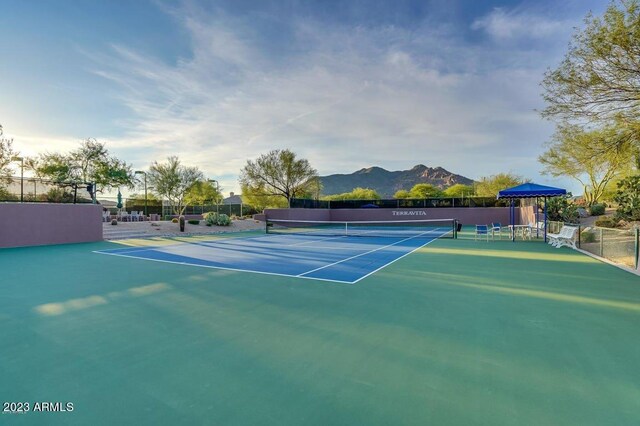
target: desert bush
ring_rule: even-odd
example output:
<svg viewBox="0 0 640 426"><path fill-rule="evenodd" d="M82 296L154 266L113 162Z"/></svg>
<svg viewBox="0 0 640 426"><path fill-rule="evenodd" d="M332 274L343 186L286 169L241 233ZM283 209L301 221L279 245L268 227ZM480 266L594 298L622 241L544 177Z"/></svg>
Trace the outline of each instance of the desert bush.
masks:
<svg viewBox="0 0 640 426"><path fill-rule="evenodd" d="M600 227L609 228L616 228L617 226L618 221L614 218L612 217L606 216L601 218L600 218L595 221L595 225Z"/></svg>
<svg viewBox="0 0 640 426"><path fill-rule="evenodd" d="M172 218L171 221L173 223L177 223L179 222L178 218Z"/></svg>
<svg viewBox="0 0 640 426"><path fill-rule="evenodd" d="M584 243L592 243L596 241L596 233L590 230L586 230L581 233L581 242Z"/></svg>
<svg viewBox="0 0 640 426"><path fill-rule="evenodd" d="M554 197L549 199L547 206L549 220L562 222L573 223L577 222L579 218L578 206L570 201L570 194L566 197Z"/></svg>
<svg viewBox="0 0 640 426"><path fill-rule="evenodd" d="M618 206L616 215L618 219L631 220L631 221L640 220L640 175L635 175L624 179L618 183L618 189L614 198L615 202L617 202Z"/></svg>
<svg viewBox="0 0 640 426"><path fill-rule="evenodd" d="M231 224L231 220L227 214L221 214L213 212L209 212L204 214L203 213L203 217L207 226L213 226L211 225L222 226L228 226Z"/></svg>
<svg viewBox="0 0 640 426"><path fill-rule="evenodd" d="M62 188L51 188L46 194L46 201L53 203L69 203L73 202L73 195Z"/></svg>
<svg viewBox="0 0 640 426"><path fill-rule="evenodd" d="M605 214L605 205L601 204L593 204L589 209L591 216L600 216Z"/></svg>

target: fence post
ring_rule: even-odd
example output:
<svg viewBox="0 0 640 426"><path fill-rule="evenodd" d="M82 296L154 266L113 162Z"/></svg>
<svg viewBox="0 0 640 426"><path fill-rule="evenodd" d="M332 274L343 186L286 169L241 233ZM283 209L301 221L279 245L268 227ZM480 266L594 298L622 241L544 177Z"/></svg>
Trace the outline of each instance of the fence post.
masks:
<svg viewBox="0 0 640 426"><path fill-rule="evenodd" d="M640 250L640 228L636 228L635 231L635 268L637 271L638 267Z"/></svg>
<svg viewBox="0 0 640 426"><path fill-rule="evenodd" d="M581 248L581 225L578 225L578 248Z"/></svg>
<svg viewBox="0 0 640 426"><path fill-rule="evenodd" d="M600 237L599 252L600 257L603 257L603 228L599 228L600 233Z"/></svg>

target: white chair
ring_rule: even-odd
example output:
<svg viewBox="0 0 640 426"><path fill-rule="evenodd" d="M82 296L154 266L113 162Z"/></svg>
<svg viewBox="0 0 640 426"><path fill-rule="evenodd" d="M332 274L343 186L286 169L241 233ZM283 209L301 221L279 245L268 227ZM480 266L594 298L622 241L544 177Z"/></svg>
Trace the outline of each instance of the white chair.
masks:
<svg viewBox="0 0 640 426"><path fill-rule="evenodd" d="M131 221L139 221L139 216L137 211L132 211L129 216Z"/></svg>
<svg viewBox="0 0 640 426"><path fill-rule="evenodd" d="M498 233L500 239L502 239L502 230L504 229L501 225L501 223L493 222L495 223L491 223L491 230L492 238L495 238L495 234Z"/></svg>
<svg viewBox="0 0 640 426"><path fill-rule="evenodd" d="M486 225L476 225L475 238L477 241L478 237L482 238L482 236L486 236L486 241L489 241L489 227Z"/></svg>
<svg viewBox="0 0 640 426"><path fill-rule="evenodd" d="M531 237L534 238L540 238L544 237L545 223L544 221L539 221L535 224L531 223L530 225L530 229Z"/></svg>

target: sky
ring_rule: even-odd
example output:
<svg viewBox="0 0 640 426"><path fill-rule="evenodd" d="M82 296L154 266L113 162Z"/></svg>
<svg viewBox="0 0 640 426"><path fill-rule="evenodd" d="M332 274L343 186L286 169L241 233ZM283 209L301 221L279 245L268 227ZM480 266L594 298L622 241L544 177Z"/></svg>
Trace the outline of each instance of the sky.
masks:
<svg viewBox="0 0 640 426"><path fill-rule="evenodd" d="M238 191L238 174L247 161L274 149L292 149L299 157L308 159L321 175L352 172L372 165L400 171L418 164L443 168L473 179L508 171L542 184L560 185L579 194L577 182L543 175L538 159L553 132L554 124L542 119L538 111L544 107L540 84L546 70L557 66L566 53L571 37L589 11L601 16L609 1L579 0L483 1L479 0L363 1L265 1L37 0L0 0L0 123L22 155L69 151L89 136L105 143L110 152L141 170L174 154L186 165L199 167L208 178L220 181L223 192Z"/></svg>

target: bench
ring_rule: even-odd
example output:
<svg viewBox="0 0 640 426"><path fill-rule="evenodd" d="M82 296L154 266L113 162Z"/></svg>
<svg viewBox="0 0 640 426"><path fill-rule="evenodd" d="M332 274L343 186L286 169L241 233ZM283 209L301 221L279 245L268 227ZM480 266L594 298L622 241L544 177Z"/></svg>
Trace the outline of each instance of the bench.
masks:
<svg viewBox="0 0 640 426"><path fill-rule="evenodd" d="M576 241L578 233L578 227L572 226L564 225L561 229L559 233L555 234L551 233L547 234L548 239L548 243L557 248L559 248L563 246L567 246L576 249Z"/></svg>

